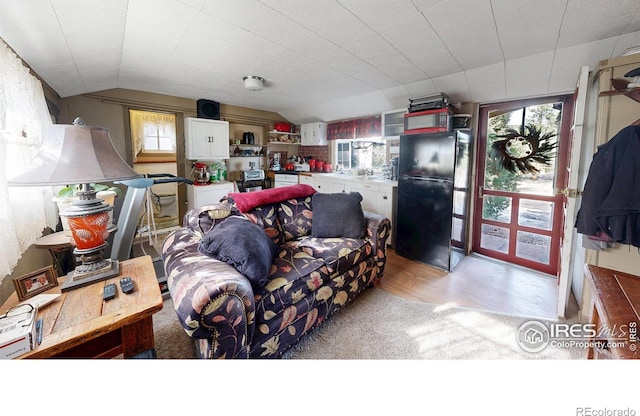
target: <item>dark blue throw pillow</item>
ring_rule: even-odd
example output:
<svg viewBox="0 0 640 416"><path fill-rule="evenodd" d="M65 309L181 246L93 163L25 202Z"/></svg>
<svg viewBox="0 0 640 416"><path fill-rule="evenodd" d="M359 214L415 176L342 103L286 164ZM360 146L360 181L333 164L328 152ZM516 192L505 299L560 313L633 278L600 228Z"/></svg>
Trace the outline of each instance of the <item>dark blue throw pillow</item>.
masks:
<svg viewBox="0 0 640 416"><path fill-rule="evenodd" d="M323 238L342 237L360 239L365 236L366 228L366 223L363 211L361 207L362 195L357 192L352 192L348 193L337 193L331 194L317 193L312 196L313 217L312 228L312 237Z"/></svg>
<svg viewBox="0 0 640 416"><path fill-rule="evenodd" d="M199 252L231 265L242 274L248 278L254 290L262 289L266 284L277 248L273 241L266 234L261 227L242 217L230 217L216 226L201 239L198 248Z"/></svg>

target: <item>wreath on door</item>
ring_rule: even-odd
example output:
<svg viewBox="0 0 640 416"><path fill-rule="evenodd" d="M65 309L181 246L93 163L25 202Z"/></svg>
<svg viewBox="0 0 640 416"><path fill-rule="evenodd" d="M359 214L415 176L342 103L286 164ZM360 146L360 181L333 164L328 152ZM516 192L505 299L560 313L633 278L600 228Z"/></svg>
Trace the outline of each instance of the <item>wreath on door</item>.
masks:
<svg viewBox="0 0 640 416"><path fill-rule="evenodd" d="M555 139L557 133L542 133L541 128L531 124L523 125L519 130L509 128L505 130L504 134L495 136L500 139L492 143L490 152L490 156L495 159L501 167L513 173L528 173L535 174L540 172L538 166L543 165L550 166L555 154L558 143Z"/></svg>

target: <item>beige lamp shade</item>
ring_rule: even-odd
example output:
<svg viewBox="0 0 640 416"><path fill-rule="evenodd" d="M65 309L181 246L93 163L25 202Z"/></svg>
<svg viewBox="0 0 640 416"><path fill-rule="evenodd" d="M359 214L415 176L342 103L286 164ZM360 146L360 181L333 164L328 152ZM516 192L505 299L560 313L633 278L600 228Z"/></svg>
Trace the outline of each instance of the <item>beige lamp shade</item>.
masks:
<svg viewBox="0 0 640 416"><path fill-rule="evenodd" d="M104 128L81 125L70 125L56 124L49 128L39 151L34 160L32 169L9 180L8 185L14 186L70 185L80 183L91 183L129 179L140 177L121 157L113 146L108 129Z"/></svg>

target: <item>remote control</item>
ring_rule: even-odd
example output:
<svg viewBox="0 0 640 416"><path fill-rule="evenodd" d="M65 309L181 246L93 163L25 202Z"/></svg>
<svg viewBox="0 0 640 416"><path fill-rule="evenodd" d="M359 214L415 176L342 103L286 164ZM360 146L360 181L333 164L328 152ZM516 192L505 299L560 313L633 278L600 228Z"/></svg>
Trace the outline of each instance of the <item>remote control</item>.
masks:
<svg viewBox="0 0 640 416"><path fill-rule="evenodd" d="M134 284L131 278L131 277L128 276L123 278L120 281L120 286L123 293L128 294L134 291Z"/></svg>
<svg viewBox="0 0 640 416"><path fill-rule="evenodd" d="M115 283L110 283L106 285L105 285L103 293L103 300L107 301L108 300L113 299L116 295L116 287Z"/></svg>

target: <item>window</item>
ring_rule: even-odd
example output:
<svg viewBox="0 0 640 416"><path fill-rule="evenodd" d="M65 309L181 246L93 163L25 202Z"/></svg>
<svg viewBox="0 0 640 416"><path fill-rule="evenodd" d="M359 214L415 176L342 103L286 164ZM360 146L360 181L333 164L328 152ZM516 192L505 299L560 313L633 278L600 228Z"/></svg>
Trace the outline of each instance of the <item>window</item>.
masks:
<svg viewBox="0 0 640 416"><path fill-rule="evenodd" d="M327 138L332 143L331 150L338 171L352 171L351 174L361 170L372 170L378 173L386 162L388 150L387 142L381 139L381 115L370 116L370 117L332 122L327 125Z"/></svg>
<svg viewBox="0 0 640 416"><path fill-rule="evenodd" d="M146 111L134 110L129 110L132 142L134 159L134 163L157 162L171 162L176 161L176 129L175 114L170 114Z"/></svg>
<svg viewBox="0 0 640 416"><path fill-rule="evenodd" d="M375 172L379 172L386 161L387 146L385 141L379 138L361 139L343 139L334 141L334 148L336 164L338 170L342 169L346 171L351 170L351 171L371 169Z"/></svg>

